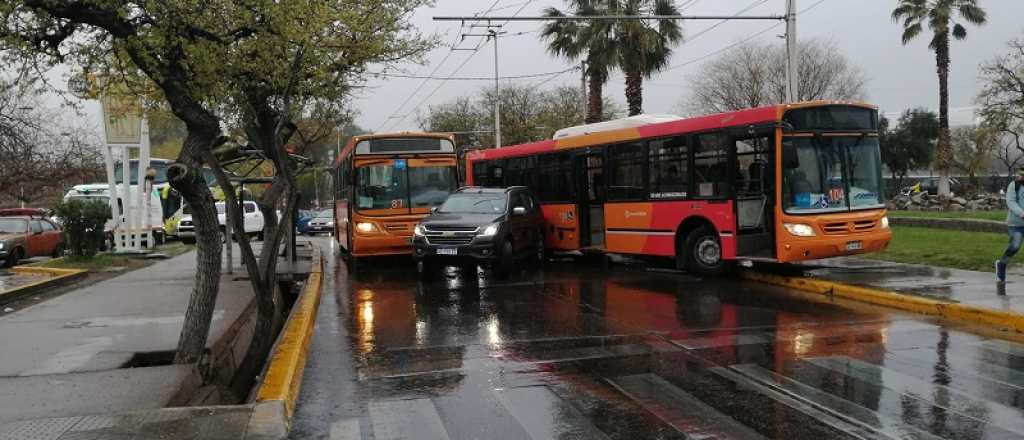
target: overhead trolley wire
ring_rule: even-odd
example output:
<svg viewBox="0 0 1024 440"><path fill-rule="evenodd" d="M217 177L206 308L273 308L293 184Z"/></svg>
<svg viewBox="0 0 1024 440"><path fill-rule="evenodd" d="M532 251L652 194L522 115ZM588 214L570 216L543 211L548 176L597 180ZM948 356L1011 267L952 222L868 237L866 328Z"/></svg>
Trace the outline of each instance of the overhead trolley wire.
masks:
<svg viewBox="0 0 1024 440"><path fill-rule="evenodd" d="M391 121L396 118L398 114L412 98L416 96L431 79L424 79L411 94L407 96L397 108L386 118L382 122L375 131L381 131ZM455 51L454 49L458 40L456 40L449 48L449 50L441 61L437 63L431 72L426 77L433 77L438 71L452 55ZM487 10L478 13L477 15L483 15L491 12L502 0L495 0ZM460 32L465 25L464 23L460 28Z"/></svg>

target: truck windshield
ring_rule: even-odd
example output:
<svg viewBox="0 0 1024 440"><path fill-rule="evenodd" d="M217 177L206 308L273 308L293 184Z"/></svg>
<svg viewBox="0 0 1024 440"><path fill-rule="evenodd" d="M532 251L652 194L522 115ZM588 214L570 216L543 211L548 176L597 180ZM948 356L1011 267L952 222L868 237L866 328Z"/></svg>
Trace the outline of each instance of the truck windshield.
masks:
<svg viewBox="0 0 1024 440"><path fill-rule="evenodd" d="M448 198L437 211L442 213L465 214L499 214L505 212L506 206L506 196L503 194L456 194Z"/></svg>
<svg viewBox="0 0 1024 440"><path fill-rule="evenodd" d="M783 206L788 214L833 212L884 207L881 195L881 162L877 137L857 136L819 136L815 137L786 137L783 141Z"/></svg>
<svg viewBox="0 0 1024 440"><path fill-rule="evenodd" d="M389 163L364 166L356 168L356 194L357 208L361 210L376 209L397 209L430 207L440 205L456 187L456 176L454 167L446 166L409 167L405 160L399 159Z"/></svg>

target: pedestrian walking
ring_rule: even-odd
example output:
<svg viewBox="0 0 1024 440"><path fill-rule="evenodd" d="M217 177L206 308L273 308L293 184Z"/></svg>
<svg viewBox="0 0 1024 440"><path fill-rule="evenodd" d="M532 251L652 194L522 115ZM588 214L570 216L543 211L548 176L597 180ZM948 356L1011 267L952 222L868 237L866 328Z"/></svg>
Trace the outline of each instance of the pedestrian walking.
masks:
<svg viewBox="0 0 1024 440"><path fill-rule="evenodd" d="M1017 171L1014 181L1010 183L1006 191L1006 202L1008 210L1007 223L1009 238L1009 243L1008 247L1001 258L996 261L995 265L997 277L1000 282L1005 282L1006 276L1006 270L1010 259L1017 254L1021 247L1024 240L1024 166Z"/></svg>

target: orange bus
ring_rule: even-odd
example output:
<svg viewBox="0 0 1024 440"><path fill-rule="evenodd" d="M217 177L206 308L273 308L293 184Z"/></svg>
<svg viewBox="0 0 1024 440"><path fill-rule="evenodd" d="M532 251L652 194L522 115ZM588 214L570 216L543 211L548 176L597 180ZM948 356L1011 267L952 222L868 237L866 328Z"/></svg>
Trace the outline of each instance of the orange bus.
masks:
<svg viewBox="0 0 1024 440"><path fill-rule="evenodd" d="M882 192L877 108L861 103L820 101L770 106L699 117L640 116L558 130L552 140L468 153L466 184L480 186L528 185L540 199L546 222L546 246L553 251L587 251L672 257L679 268L701 273L718 273L734 260L789 262L877 251L886 248L891 238Z"/></svg>
<svg viewBox="0 0 1024 440"><path fill-rule="evenodd" d="M404 132L403 133L354 136L339 153L334 165L333 176L335 180L335 237L343 253L353 262L362 257L389 255L411 255L413 230L418 221L446 199L449 193L458 188L457 158L453 134Z"/></svg>

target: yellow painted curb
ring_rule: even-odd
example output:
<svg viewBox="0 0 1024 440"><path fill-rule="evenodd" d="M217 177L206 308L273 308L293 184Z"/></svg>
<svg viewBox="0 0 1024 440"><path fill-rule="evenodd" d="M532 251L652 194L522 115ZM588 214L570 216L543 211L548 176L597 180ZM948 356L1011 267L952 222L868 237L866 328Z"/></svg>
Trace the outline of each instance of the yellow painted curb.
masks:
<svg viewBox="0 0 1024 440"><path fill-rule="evenodd" d="M78 269L68 269L44 268L25 266L15 266L11 270L18 274L41 275L49 276L48 278L2 291L0 291L0 301L7 302L15 300L44 288L63 284L83 276L89 271Z"/></svg>
<svg viewBox="0 0 1024 440"><path fill-rule="evenodd" d="M29 266L16 266L11 269L16 273L29 274L40 274L52 276L54 277L66 275L72 275L87 272L87 270L81 269L70 269Z"/></svg>
<svg viewBox="0 0 1024 440"><path fill-rule="evenodd" d="M256 399L257 403L276 401L283 402L285 409L285 419L290 421L300 389L308 351L312 337L321 295L322 277L322 260L319 249L315 249L311 271L303 289L293 308L271 355L270 363L258 389Z"/></svg>
<svg viewBox="0 0 1024 440"><path fill-rule="evenodd" d="M1011 312L952 302L945 302L879 289L848 285L820 279L797 277L790 277L760 273L744 270L741 275L745 279L804 291L816 294L828 299L840 298L889 307L897 309L966 323L983 325L1001 330L1012 330L1019 333L1024 333L1024 314Z"/></svg>

